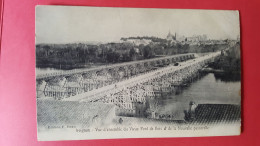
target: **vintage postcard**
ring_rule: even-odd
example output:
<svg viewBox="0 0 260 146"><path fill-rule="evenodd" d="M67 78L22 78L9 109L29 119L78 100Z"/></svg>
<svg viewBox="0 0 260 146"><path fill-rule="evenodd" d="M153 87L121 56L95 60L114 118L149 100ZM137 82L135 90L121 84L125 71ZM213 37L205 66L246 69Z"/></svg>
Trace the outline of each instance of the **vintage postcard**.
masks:
<svg viewBox="0 0 260 146"><path fill-rule="evenodd" d="M240 135L241 123L241 76L239 11L229 10L204 10L128 8L91 7L71 6L36 6L36 92L38 141L61 140L105 139L116 138L188 137L211 136Z"/></svg>

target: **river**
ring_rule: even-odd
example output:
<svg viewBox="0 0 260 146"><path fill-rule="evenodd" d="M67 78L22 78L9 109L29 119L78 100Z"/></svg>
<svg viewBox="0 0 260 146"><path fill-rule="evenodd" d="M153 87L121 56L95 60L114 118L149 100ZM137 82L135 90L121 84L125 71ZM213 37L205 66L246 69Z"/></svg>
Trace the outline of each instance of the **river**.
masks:
<svg viewBox="0 0 260 146"><path fill-rule="evenodd" d="M169 115L176 114L181 114L178 116L182 117L183 115L183 111L188 109L189 107L189 102L192 101L196 103L194 104L240 104L241 99L240 94L241 85L240 81L232 81L226 82L219 80L221 79L216 79L213 73L208 73L189 85L188 87L183 88L181 92L179 94L175 95L170 95L168 98L160 100L158 114L171 114Z"/></svg>

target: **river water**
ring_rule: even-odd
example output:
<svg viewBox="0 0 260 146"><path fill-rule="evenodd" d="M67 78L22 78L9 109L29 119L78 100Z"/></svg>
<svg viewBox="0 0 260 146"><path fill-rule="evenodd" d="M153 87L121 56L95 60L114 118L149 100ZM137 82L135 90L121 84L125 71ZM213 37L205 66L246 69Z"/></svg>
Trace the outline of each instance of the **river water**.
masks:
<svg viewBox="0 0 260 146"><path fill-rule="evenodd" d="M240 94L241 85L240 81L232 81L226 82L219 80L221 79L216 79L213 73L208 73L189 85L188 87L183 88L181 92L177 95L170 95L168 98L160 100L158 114L165 114L174 115L178 117L182 118L184 113L184 110L188 110L189 106L189 102L192 101L196 104L240 104L241 99Z"/></svg>

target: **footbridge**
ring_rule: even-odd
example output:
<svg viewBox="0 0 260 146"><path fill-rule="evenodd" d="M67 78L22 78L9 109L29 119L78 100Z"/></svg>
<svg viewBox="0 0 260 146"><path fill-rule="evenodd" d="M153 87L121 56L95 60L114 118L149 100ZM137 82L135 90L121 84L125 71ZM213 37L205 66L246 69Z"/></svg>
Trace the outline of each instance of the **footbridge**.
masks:
<svg viewBox="0 0 260 146"><path fill-rule="evenodd" d="M84 79L77 77L71 79L67 78L68 81L60 80L56 83L51 82L43 84L44 79L37 80L37 84L41 84L44 88L41 92L39 85L37 92L37 98L47 98L63 100L69 101L90 102L100 102L114 104L119 110L117 112L130 115L132 114L141 113L140 110L142 110L148 100L153 100L159 97L176 92L176 89L184 83L190 80L197 74L198 70L202 68L209 63L214 61L214 59L220 55L220 52L215 52L210 54L195 58L194 59L194 54L188 59L186 61L180 62L176 65L171 63L168 65L160 67L154 70L147 70L143 72L139 72L138 75L133 75L116 82L95 88L86 92L84 91L85 85L90 83L91 81L87 83ZM68 96L69 91L70 87L72 90L74 86L77 90L77 94ZM71 84L69 88L64 87L65 83L63 82L70 82ZM150 106L152 111L156 111L156 106L154 107ZM44 95L42 97L39 95Z"/></svg>
<svg viewBox="0 0 260 146"><path fill-rule="evenodd" d="M134 88L139 89L143 89L143 92L149 92L149 90L154 89L160 85L161 85L162 89L166 84L169 86L177 86L186 79L187 79L200 69L209 63L214 61L214 58L220 55L220 52L217 52L194 59L186 61L181 63L177 66L172 65L164 67L160 69L143 73L138 76L134 77L132 77L123 81L113 84L86 93L78 95L74 97L64 99L64 100L73 101L78 100L76 101L93 102L101 100L107 100L108 95L109 96L120 95L119 93L121 92L125 92L130 93ZM144 93L145 96L141 96L139 97L144 97L149 95L156 96L153 94ZM145 86L149 86L150 85L155 87L151 88L143 87ZM159 81L162 84L158 84ZM142 87L141 87L143 84L144 86ZM165 83L168 82L169 84Z"/></svg>
<svg viewBox="0 0 260 146"><path fill-rule="evenodd" d="M36 75L37 98L44 97L53 97L56 99L61 99L67 97L75 96L75 95L91 91L97 89L101 88L108 85L114 84L121 81L138 76L143 73L146 73L153 70L173 64L177 62L180 62L195 58L195 54L190 53L188 54L183 54L156 58L144 60L121 63L110 65L101 66L94 68L83 69L79 69L68 71L62 71L54 73L47 74L41 75Z"/></svg>
<svg viewBox="0 0 260 146"><path fill-rule="evenodd" d="M150 59L135 61L120 63L109 65L103 65L98 67L92 68L77 69L65 71L59 71L54 73L50 73L38 75L36 75L36 80L46 80L51 79L51 78L60 76L61 77L65 77L77 74L94 74L97 76L104 74L108 74L113 75L120 71L126 73L125 75L128 76L134 75L139 73L140 72L144 72L145 70L149 70L153 67L159 67L167 65L171 63L184 61L190 59L195 58L194 53L189 53L187 54L182 54L169 56L161 57Z"/></svg>

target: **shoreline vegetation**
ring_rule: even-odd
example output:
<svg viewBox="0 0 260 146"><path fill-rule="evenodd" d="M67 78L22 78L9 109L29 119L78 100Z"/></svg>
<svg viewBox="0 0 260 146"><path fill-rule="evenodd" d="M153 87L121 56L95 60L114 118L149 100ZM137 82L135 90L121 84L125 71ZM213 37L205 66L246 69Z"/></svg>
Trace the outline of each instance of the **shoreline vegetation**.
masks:
<svg viewBox="0 0 260 146"><path fill-rule="evenodd" d="M224 52L222 49L220 57L217 58L213 63L209 64L209 66L212 70L213 71L216 78L216 79L220 79L223 81L240 81L241 79L241 66L240 49L240 43L237 43Z"/></svg>

